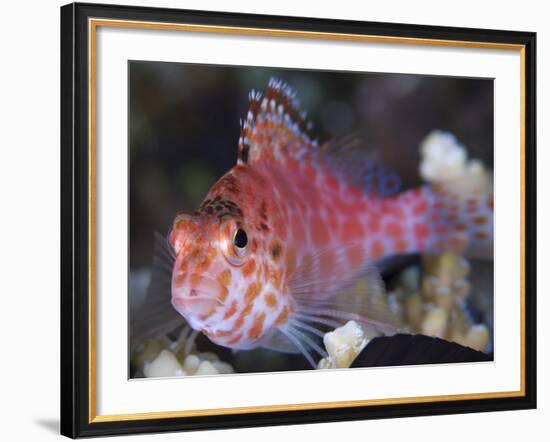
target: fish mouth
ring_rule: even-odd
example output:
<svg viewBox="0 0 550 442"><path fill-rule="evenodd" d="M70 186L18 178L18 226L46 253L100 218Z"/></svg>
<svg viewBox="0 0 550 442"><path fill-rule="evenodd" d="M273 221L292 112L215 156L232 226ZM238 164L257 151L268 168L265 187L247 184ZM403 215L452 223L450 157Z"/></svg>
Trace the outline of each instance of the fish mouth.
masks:
<svg viewBox="0 0 550 442"><path fill-rule="evenodd" d="M172 305L179 313L187 319L193 318L204 318L213 313L217 306L221 304L218 296L223 290L223 286L216 281L202 276L195 275L191 275L190 280L195 281L194 285L187 284L179 287L172 287Z"/></svg>

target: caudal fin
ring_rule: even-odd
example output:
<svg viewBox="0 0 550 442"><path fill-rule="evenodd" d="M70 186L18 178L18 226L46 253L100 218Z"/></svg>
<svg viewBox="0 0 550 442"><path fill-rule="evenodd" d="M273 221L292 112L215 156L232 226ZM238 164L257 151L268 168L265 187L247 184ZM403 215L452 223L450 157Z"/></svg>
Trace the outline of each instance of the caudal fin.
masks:
<svg viewBox="0 0 550 442"><path fill-rule="evenodd" d="M492 189L488 191L465 192L461 191L462 186L469 186L470 183L453 182L444 184L426 186L420 192L425 202L426 210L422 217L425 221L416 227L416 231L419 252L439 252L445 250L453 250L470 257L486 259L493 259L493 198Z"/></svg>

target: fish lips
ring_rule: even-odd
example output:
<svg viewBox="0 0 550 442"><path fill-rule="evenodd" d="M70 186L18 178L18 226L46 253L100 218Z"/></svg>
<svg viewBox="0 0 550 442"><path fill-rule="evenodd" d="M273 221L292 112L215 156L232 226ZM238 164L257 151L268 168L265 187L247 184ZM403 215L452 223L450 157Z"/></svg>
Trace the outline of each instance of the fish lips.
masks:
<svg viewBox="0 0 550 442"><path fill-rule="evenodd" d="M198 285L192 286L189 284L179 287L172 287L172 304L175 309L190 322L197 319L204 319L210 315L220 303L218 295L224 289L217 281L200 276Z"/></svg>

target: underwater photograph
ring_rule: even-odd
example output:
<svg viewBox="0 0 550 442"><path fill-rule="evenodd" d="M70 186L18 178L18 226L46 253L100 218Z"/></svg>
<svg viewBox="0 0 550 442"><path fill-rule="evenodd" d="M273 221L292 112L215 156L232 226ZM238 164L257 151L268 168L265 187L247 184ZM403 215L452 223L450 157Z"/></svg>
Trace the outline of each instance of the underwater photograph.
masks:
<svg viewBox="0 0 550 442"><path fill-rule="evenodd" d="M128 374L130 378L174 377L493 361L493 207L494 85L492 79L385 73L353 72L134 61L128 62L129 174Z"/></svg>

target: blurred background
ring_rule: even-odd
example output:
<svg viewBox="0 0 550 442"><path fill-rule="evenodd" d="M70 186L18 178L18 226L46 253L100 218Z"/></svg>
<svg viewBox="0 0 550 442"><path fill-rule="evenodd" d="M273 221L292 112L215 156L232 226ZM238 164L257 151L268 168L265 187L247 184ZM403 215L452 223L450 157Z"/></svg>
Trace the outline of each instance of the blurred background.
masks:
<svg viewBox="0 0 550 442"><path fill-rule="evenodd" d="M475 79L416 75L317 71L133 61L129 63L130 247L130 299L139 299L144 295L148 283L154 243L153 234L156 230L164 235L169 231L176 210L196 210L212 184L236 163L239 120L247 113L248 93L252 88L263 91L272 75L285 81L297 91L301 105L313 123L314 133L321 142L359 132L367 145L380 150L402 179L402 188L407 189L421 183L418 171L420 142L434 129L451 132L466 146L469 156L481 159L489 170L493 165L493 81L489 79ZM234 358L226 351L225 358ZM273 360L266 367L273 367Z"/></svg>

